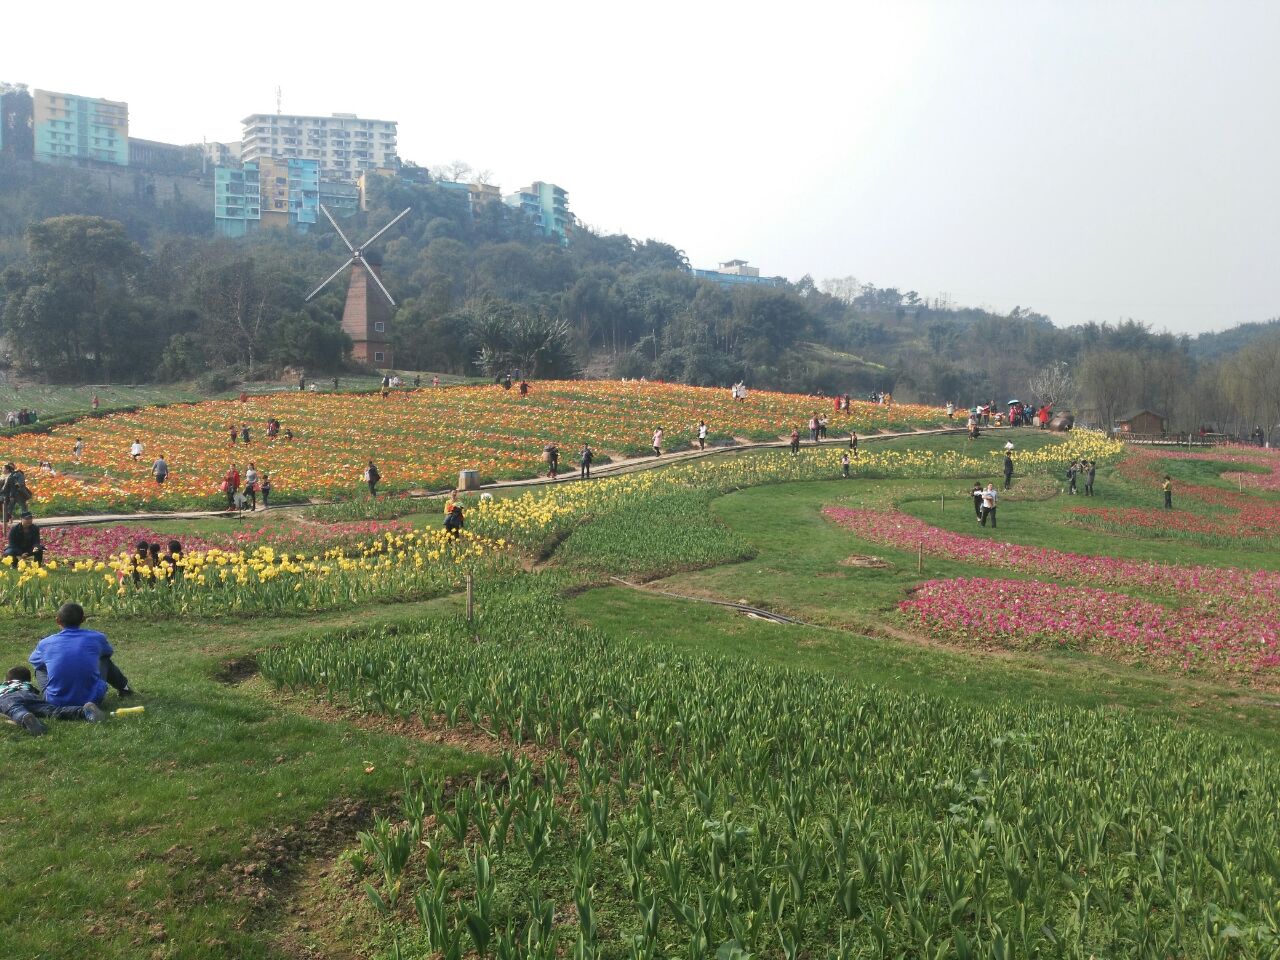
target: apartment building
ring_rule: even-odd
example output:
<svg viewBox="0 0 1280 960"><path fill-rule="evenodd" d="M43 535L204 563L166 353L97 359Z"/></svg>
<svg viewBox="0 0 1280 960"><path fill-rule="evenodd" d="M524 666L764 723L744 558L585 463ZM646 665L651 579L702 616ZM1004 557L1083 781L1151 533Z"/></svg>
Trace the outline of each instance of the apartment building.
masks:
<svg viewBox="0 0 1280 960"><path fill-rule="evenodd" d="M503 202L514 209L518 209L547 236L557 236L562 243L566 243L574 221L567 203L567 192L557 185L537 181L530 185L503 197Z"/></svg>
<svg viewBox="0 0 1280 960"><path fill-rule="evenodd" d="M33 93L34 159L39 162L87 165L106 164L125 166L129 165L128 122L128 103L37 89Z"/></svg>
<svg viewBox="0 0 1280 960"><path fill-rule="evenodd" d="M258 161L265 158L314 160L318 163L321 176L326 179L355 181L366 171L381 168L395 168L400 164L397 152L397 125L395 121L361 119L356 114L334 114L329 117L276 114L254 114L244 119L241 152L243 161Z"/></svg>
<svg viewBox="0 0 1280 960"><path fill-rule="evenodd" d="M306 232L318 221L321 186L318 163L314 160L265 158L258 161L247 161L238 166L219 166L214 169L214 224L217 235L234 238L242 237L261 228L284 229Z"/></svg>
<svg viewBox="0 0 1280 960"><path fill-rule="evenodd" d="M709 280L727 286L756 286L779 287L785 284L785 277L761 277L759 268L750 266L746 260L734 259L719 263L717 270L695 269L691 271L696 278Z"/></svg>

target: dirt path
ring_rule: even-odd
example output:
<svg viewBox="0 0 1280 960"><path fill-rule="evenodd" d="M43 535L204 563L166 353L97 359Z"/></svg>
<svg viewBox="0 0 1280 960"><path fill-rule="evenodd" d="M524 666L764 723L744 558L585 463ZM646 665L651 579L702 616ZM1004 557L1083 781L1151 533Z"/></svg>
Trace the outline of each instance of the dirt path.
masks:
<svg viewBox="0 0 1280 960"><path fill-rule="evenodd" d="M575 470L555 479L539 477L499 481L482 485L478 491L498 491L536 487L556 483L583 482L663 467L671 463L733 455L752 450L789 448L789 440L755 442L738 442L730 446L711 447L702 451L696 449L667 453L659 457L635 457L593 467L590 480L582 481ZM186 520L242 516L234 511L222 510L205 511L153 512L43 516L39 518L40 525L46 527L161 520ZM860 445L913 436L961 434L965 428L948 427L899 432L887 432L859 437ZM410 492L407 499L421 499L444 496L450 492L448 488L434 491L424 490ZM298 510L321 504L326 501L310 501L305 503L282 505L270 508L271 512ZM842 441L832 439L819 446L830 445L839 448Z"/></svg>

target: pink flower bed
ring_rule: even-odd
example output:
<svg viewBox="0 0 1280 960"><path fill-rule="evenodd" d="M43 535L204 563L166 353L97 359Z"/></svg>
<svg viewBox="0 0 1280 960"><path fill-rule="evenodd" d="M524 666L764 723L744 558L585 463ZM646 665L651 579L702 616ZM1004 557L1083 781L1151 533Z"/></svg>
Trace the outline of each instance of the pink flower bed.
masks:
<svg viewBox="0 0 1280 960"><path fill-rule="evenodd" d="M1222 479L1256 489L1272 492L1280 492L1280 473L1273 469L1271 473L1262 474L1250 472L1225 472L1220 475Z"/></svg>
<svg viewBox="0 0 1280 960"><path fill-rule="evenodd" d="M394 534L403 533L413 529L413 523L406 521L386 521L371 520L324 524L311 524L290 528L264 527L231 533L222 544L223 548L251 550L258 546L266 545L278 550L301 551L313 551L338 547L353 547L360 543L389 533Z"/></svg>
<svg viewBox="0 0 1280 960"><path fill-rule="evenodd" d="M1274 615L1280 612L1280 571L1248 570L1240 568L1166 564L1084 554L1016 544L943 530L904 513L830 506L823 509L824 516L866 541L912 551L922 544L926 553L980 566L985 569L1011 569L1041 577L1070 580L1111 587L1142 587L1166 592L1204 608Z"/></svg>
<svg viewBox="0 0 1280 960"><path fill-rule="evenodd" d="M134 554L137 543L144 540L160 544L163 552L167 552L167 545L171 539L178 539L186 552L203 551L221 545L199 537L161 532L147 528L121 525L105 527L86 526L41 527L41 539L49 556L57 558L107 560L122 553Z"/></svg>
<svg viewBox="0 0 1280 960"><path fill-rule="evenodd" d="M1280 663L1280 623L1273 617L1227 617L1189 608L1171 609L1152 602L1093 588L1027 581L969 578L928 581L898 607L933 636L950 642L987 644L1017 648L1057 645L1168 668L1268 675L1264 679L1273 681Z"/></svg>
<svg viewBox="0 0 1280 960"><path fill-rule="evenodd" d="M178 539L186 552L206 552L212 549L248 552L261 545L292 552L313 552L337 547L350 548L379 536L402 533L412 529L412 524L406 521L357 521L351 522L282 528L262 526L230 531L225 535L202 537L158 531L148 528L118 525L109 527L83 526L50 527L41 529L42 540L49 555L58 558L107 560L122 553L133 554L137 543L143 540L159 543L165 551L170 539Z"/></svg>

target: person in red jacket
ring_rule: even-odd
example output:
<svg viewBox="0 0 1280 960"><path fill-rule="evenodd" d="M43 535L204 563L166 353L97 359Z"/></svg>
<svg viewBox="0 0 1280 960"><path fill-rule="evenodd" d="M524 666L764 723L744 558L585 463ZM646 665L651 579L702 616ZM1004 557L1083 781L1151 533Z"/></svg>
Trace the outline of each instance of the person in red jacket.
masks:
<svg viewBox="0 0 1280 960"><path fill-rule="evenodd" d="M241 477L236 465L232 463L225 475L221 487L221 491L227 496L228 509L233 508L235 501L235 496L239 489Z"/></svg>

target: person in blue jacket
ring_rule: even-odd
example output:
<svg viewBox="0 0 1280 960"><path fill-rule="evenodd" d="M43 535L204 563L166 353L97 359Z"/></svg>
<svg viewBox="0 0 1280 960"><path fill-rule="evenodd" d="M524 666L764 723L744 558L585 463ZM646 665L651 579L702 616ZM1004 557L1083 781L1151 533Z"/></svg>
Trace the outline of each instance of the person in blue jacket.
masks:
<svg viewBox="0 0 1280 960"><path fill-rule="evenodd" d="M46 702L56 706L82 706L88 703L102 704L109 686L115 687L122 697L133 694L127 679L111 660L114 650L103 633L82 628L86 613L78 603L65 603L58 609L56 621L62 630L41 640L28 659L36 671Z"/></svg>

